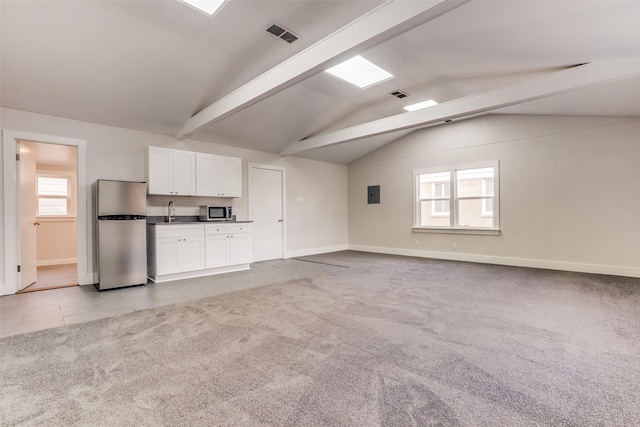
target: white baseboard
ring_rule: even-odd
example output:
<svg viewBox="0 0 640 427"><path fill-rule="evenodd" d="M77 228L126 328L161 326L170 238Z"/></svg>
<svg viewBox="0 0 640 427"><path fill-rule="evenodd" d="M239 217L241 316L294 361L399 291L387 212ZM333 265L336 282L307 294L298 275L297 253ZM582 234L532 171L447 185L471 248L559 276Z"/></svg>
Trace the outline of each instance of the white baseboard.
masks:
<svg viewBox="0 0 640 427"><path fill-rule="evenodd" d="M306 249L293 251L288 251L286 258L292 258L306 256L314 255L333 252L348 250L350 247L346 244L342 245L339 245L323 247Z"/></svg>
<svg viewBox="0 0 640 427"><path fill-rule="evenodd" d="M475 254L455 253L384 247L361 245L349 245L349 250L397 255L439 259L480 263L525 267L567 271L587 273L611 275L640 278L640 268L630 267L580 263L559 261L506 257L479 255Z"/></svg>
<svg viewBox="0 0 640 427"><path fill-rule="evenodd" d="M68 258L70 259L65 259L47 260L37 261L37 265L38 267L43 266L52 266L56 265L73 264L77 263L77 258Z"/></svg>

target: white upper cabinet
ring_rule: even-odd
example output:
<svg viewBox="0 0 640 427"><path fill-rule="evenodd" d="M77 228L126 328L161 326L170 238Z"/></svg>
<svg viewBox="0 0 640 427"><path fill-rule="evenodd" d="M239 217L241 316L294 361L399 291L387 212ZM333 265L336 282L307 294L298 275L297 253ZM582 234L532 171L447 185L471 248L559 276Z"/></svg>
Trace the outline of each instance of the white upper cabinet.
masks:
<svg viewBox="0 0 640 427"><path fill-rule="evenodd" d="M200 153L196 153L196 194L199 196L224 197L242 197L242 162L240 158L222 156Z"/></svg>
<svg viewBox="0 0 640 427"><path fill-rule="evenodd" d="M196 189L195 172L196 170L195 153L187 151L170 149L157 147L149 147L148 156L148 193L162 195L185 195L183 196L195 195Z"/></svg>
<svg viewBox="0 0 640 427"><path fill-rule="evenodd" d="M220 156L220 192L222 197L242 197L242 162L240 158Z"/></svg>
<svg viewBox="0 0 640 427"><path fill-rule="evenodd" d="M201 153L196 153L196 194L199 196L207 196L218 197L220 193L219 188L220 184L219 181L219 156Z"/></svg>
<svg viewBox="0 0 640 427"><path fill-rule="evenodd" d="M242 197L242 160L238 158L157 147L149 147L148 158L148 193L158 195L171 195L219 197Z"/></svg>
<svg viewBox="0 0 640 427"><path fill-rule="evenodd" d="M195 173L196 169L195 158L195 153L186 151L175 150L173 157L173 178L174 194L179 195L194 195L196 190Z"/></svg>

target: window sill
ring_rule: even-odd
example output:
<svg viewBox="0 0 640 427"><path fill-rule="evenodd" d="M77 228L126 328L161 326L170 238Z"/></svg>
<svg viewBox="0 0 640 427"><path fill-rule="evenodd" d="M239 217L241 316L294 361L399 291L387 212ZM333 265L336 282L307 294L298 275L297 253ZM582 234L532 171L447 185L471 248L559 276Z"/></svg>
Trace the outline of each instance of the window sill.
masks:
<svg viewBox="0 0 640 427"><path fill-rule="evenodd" d="M458 234L481 235L491 235L496 236L501 234L501 229L489 229L467 228L440 228L418 227L413 227L412 232L426 233L447 234Z"/></svg>

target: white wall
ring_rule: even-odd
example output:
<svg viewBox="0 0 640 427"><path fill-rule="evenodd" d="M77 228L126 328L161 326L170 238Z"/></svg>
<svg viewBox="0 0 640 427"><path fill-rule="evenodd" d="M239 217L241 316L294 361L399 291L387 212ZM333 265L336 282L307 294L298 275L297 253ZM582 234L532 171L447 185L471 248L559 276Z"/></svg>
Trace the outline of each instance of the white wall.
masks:
<svg viewBox="0 0 640 427"><path fill-rule="evenodd" d="M40 223L36 231L37 251L36 257L38 266L44 266L77 263L77 250L76 246L77 238L77 223L75 218L48 219L37 219Z"/></svg>
<svg viewBox="0 0 640 427"><path fill-rule="evenodd" d="M417 131L349 165L349 248L400 254L625 275L640 277L640 118L623 118L490 115ZM412 173L414 169L471 163L491 160L500 160L500 212L502 233L498 236L461 235L412 232ZM381 205L366 205L366 189L368 185L381 185Z"/></svg>
<svg viewBox="0 0 640 427"><path fill-rule="evenodd" d="M151 145L239 157L243 159L243 197L231 201L238 219L247 219L247 162L284 166L287 171L287 246L289 254L306 253L347 247L347 170L344 166L291 157L283 158L274 154L194 140L177 141L173 136L161 135L37 114L2 107L0 124L3 129L87 140L87 188L89 201L91 193L90 185L98 179L144 180L145 149ZM197 205L223 203L228 199L153 196L148 198L148 215L165 215L167 202L172 199L176 203L178 215L195 215ZM87 205L88 213L88 268L94 271L91 229L93 224L91 207ZM4 268L0 265L0 280L4 281ZM296 203L298 197L304 197L306 203ZM4 202L4 197L0 209L1 216ZM4 240L4 229L0 235Z"/></svg>

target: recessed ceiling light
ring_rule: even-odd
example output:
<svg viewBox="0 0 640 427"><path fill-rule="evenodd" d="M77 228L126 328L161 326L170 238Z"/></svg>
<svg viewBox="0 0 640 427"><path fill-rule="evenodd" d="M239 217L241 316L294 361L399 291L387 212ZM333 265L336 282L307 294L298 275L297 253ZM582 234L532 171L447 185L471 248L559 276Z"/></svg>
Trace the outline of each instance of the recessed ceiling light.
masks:
<svg viewBox="0 0 640 427"><path fill-rule="evenodd" d="M393 75L358 55L340 64L326 70L325 71L330 74L357 86L362 89L373 85L393 77Z"/></svg>
<svg viewBox="0 0 640 427"><path fill-rule="evenodd" d="M406 110L410 112L437 105L439 104L436 101L432 100L429 100L425 101L410 105L403 107Z"/></svg>
<svg viewBox="0 0 640 427"><path fill-rule="evenodd" d="M211 16L227 1L225 0L179 0L179 1L197 9L200 11L205 13Z"/></svg>

